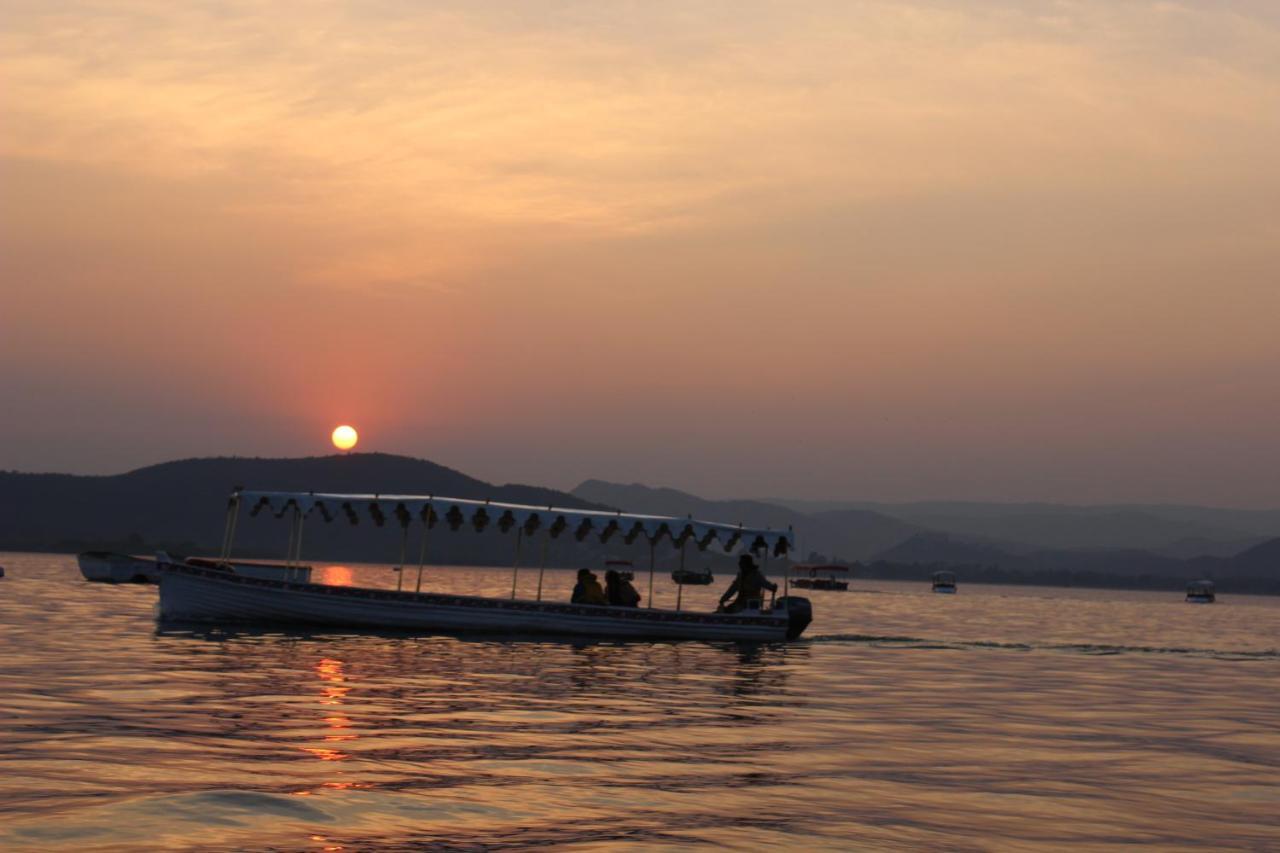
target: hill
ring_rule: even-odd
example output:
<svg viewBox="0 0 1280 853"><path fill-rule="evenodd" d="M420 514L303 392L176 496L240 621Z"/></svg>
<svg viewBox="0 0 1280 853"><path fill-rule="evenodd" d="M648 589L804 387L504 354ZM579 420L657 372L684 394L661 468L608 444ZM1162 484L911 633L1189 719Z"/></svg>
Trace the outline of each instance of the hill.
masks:
<svg viewBox="0 0 1280 853"><path fill-rule="evenodd" d="M918 533L921 529L915 525L871 511L846 509L809 515L784 507L754 500L710 500L674 489L634 484L625 485L598 480L588 480L576 487L572 493L579 498L630 512L683 515L688 514L701 519L741 523L748 526L783 528L790 527L796 531L801 554L816 552L825 555L838 555L846 559L865 559Z"/></svg>
<svg viewBox="0 0 1280 853"><path fill-rule="evenodd" d="M91 547L112 547L141 552L161 545L183 553L212 553L221 541L227 496L234 486L299 491L418 493L583 508L596 506L580 498L554 490L518 484L494 485L429 461L387 454L366 453L287 459L227 457L183 460L154 465L111 477L0 472L0 548L11 550L79 550ZM312 523L306 529L304 554L340 559L398 560L399 541L395 534L366 525L350 528L345 525ZM508 563L511 544L499 538L459 534L434 542L433 553L439 560ZM237 537L238 553L270 557L284 554L288 526L271 518L242 518Z"/></svg>
<svg viewBox="0 0 1280 853"><path fill-rule="evenodd" d="M1216 580L1226 592L1280 593L1280 538L1270 540L1233 557L1201 557L1182 559L1136 549L1109 548L1089 549L1045 549L1015 554L997 546L961 540L944 533L921 533L877 555L871 563L876 576L922 578L935 568L963 569L961 575L990 582L1039 582L1065 585L1173 588L1200 577Z"/></svg>
<svg viewBox="0 0 1280 853"><path fill-rule="evenodd" d="M1002 503L937 501L898 503L843 501L803 501L791 499L767 499L771 502L804 513L816 514L841 508L871 510L927 529L947 533L953 536L994 541L1014 550L1051 549L1135 549L1155 551L1168 556L1185 558L1204 555L1226 557L1280 534L1280 510L1251 510L1173 505L1111 505L1085 506L1045 503Z"/></svg>

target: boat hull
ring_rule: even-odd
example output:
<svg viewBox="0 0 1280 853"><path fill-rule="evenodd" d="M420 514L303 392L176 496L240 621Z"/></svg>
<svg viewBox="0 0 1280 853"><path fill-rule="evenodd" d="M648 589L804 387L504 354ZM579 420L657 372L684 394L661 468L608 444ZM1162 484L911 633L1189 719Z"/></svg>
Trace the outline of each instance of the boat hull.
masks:
<svg viewBox="0 0 1280 853"><path fill-rule="evenodd" d="M848 587L848 582L843 580L802 578L791 581L791 585L797 588L832 591L847 591Z"/></svg>
<svg viewBox="0 0 1280 853"><path fill-rule="evenodd" d="M163 622L240 623L325 626L343 629L381 629L452 633L533 634L589 637L599 639L688 639L769 642L795 638L807 625L811 615L807 599L782 599L771 613L713 614L487 598L352 587L339 587L246 577L189 565L163 564L158 618Z"/></svg>
<svg viewBox="0 0 1280 853"><path fill-rule="evenodd" d="M158 583L159 575L155 561L111 552L84 552L77 555L77 561L82 575L87 581L106 583Z"/></svg>
<svg viewBox="0 0 1280 853"><path fill-rule="evenodd" d="M91 582L156 584L160 582L161 574L156 560L108 552L84 552L76 556L82 576ZM310 566L288 566L277 564L234 561L230 563L236 573L251 577L282 580L310 581L312 570ZM205 558L192 558L190 563L212 569L218 565L218 561Z"/></svg>

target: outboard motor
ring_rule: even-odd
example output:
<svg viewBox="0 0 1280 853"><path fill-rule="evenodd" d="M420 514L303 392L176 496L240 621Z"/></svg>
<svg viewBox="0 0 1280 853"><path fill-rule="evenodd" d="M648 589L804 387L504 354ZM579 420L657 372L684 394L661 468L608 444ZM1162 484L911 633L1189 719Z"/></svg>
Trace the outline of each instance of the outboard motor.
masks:
<svg viewBox="0 0 1280 853"><path fill-rule="evenodd" d="M784 596L777 599L774 605L775 609L784 609L788 617L787 640L797 639L812 621L812 608L810 602L807 598L795 596Z"/></svg>

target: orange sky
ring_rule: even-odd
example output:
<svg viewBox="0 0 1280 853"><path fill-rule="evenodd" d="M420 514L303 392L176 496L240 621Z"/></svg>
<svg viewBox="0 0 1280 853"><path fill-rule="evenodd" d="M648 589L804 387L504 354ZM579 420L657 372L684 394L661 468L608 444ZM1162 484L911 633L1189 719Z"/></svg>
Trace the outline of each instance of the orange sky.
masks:
<svg viewBox="0 0 1280 853"><path fill-rule="evenodd" d="M4 2L0 47L0 394L6 414L0 468L108 473L184 455L326 453L329 430L342 421L361 429L362 448L422 455L486 478L570 487L585 476L666 484L714 495L1183 502L1280 506L1280 8L1271 2L1063 2L597 3L226 3L123 2Z"/></svg>

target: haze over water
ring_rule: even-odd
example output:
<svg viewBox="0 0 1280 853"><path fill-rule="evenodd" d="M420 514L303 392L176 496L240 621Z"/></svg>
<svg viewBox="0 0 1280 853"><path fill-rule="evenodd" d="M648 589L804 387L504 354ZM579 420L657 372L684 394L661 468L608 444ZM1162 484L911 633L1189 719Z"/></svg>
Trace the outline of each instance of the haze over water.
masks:
<svg viewBox="0 0 1280 853"><path fill-rule="evenodd" d="M84 583L69 556L6 554L0 592L0 693L0 847L6 850L272 847L279 850L446 849L572 845L591 850L624 841L751 850L771 845L825 849L1059 849L1078 842L1103 847L1143 841L1167 848L1272 849L1280 844L1280 599L1225 596L1213 606L1187 606L1176 594L964 585L957 597L932 596L924 585L858 580L847 594L812 592L817 617L802 642L757 648L715 644L605 644L329 634L155 632L155 588ZM503 570L432 569L430 589L508 595L511 575ZM328 567L316 573L325 582L395 585L385 567ZM707 607L727 578L688 594L685 605ZM553 571L547 595L567 598L572 576ZM660 575L658 604L670 604L674 587ZM533 572L523 575L521 594L533 594Z"/></svg>

